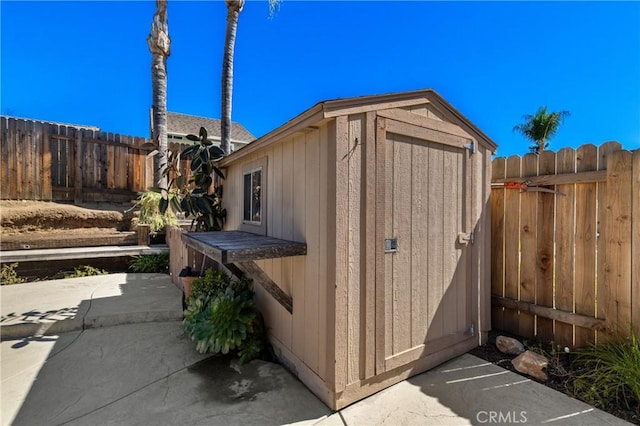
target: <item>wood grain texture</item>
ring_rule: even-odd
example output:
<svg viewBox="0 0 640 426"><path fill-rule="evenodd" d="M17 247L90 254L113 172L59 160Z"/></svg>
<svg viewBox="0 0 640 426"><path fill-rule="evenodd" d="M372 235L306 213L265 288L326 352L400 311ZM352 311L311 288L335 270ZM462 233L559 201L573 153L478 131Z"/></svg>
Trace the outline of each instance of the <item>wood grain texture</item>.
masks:
<svg viewBox="0 0 640 426"><path fill-rule="evenodd" d="M444 233L445 217L446 213L444 207L444 191L449 190L449 184L444 181L445 165L443 150L437 149L433 143L429 151L428 182L427 186L428 198L428 228L427 235L430 242L428 252L429 259L428 280L428 304L427 308L428 324L427 341L436 340L444 335L445 323L445 316L441 304L446 289L445 264Z"/></svg>
<svg viewBox="0 0 640 426"><path fill-rule="evenodd" d="M364 323L361 329L365 337L364 356L365 361L364 372L364 380L375 375L375 357L376 309L376 187L376 115L372 112L367 112L365 120L366 131L364 148L365 164L363 172L365 183L365 199L363 237L365 257L364 263L365 271L364 307L365 311Z"/></svg>
<svg viewBox="0 0 640 426"><path fill-rule="evenodd" d="M305 156L305 139L304 135L296 135L293 142L293 218L292 229L293 233L292 240L300 242L306 240L306 225L305 221L306 213L306 178L305 167L306 163ZM293 269L293 287L292 291L293 299L297 302L293 312L292 347L291 352L300 359L304 359L305 325L305 291L306 287L305 274L305 257L292 257ZM236 197L239 201L240 197Z"/></svg>
<svg viewBox="0 0 640 426"><path fill-rule="evenodd" d="M609 154L607 161L607 191L604 203L607 213L605 257L604 284L609 287L609 295L605 308L604 316L611 331L623 335L628 335L631 322L631 229L631 215L632 199L631 190L632 168L632 155L629 151L621 150Z"/></svg>
<svg viewBox="0 0 640 426"><path fill-rule="evenodd" d="M555 259L556 263L555 288L555 308L569 312L574 312L574 288L575 284L574 275L575 219L575 184L566 184L556 186L557 191L567 195L556 197L556 208ZM564 148L557 153L557 169L559 173L566 173L575 172L576 162L576 154L573 148ZM554 325L555 329L555 342L561 345L573 347L573 326L557 320Z"/></svg>
<svg viewBox="0 0 640 426"><path fill-rule="evenodd" d="M491 294L497 296L504 297L505 293L504 282L504 244L505 240L504 229L505 207L505 188L492 188L490 201L491 205ZM491 165L492 179L501 178L505 177L506 167L506 159L501 157L494 160ZM495 329L503 329L504 325L504 309L491 309L491 320L492 324Z"/></svg>
<svg viewBox="0 0 640 426"><path fill-rule="evenodd" d="M521 201L520 216L520 247L521 251L520 262L520 277L519 300L526 302L535 302L536 274L537 220L538 194L534 192L524 192L520 194ZM530 339L534 337L535 332L534 323L534 316L525 312L519 312L518 317L518 332L519 336ZM522 160L522 177L536 176L538 172L538 155L530 153L524 156Z"/></svg>
<svg viewBox="0 0 640 426"><path fill-rule="evenodd" d="M382 374L385 370L385 358L386 320L385 316L386 308L386 260L383 243L386 233L386 217L385 213L386 197L385 193L387 184L386 171L386 128L385 118L377 117L376 122L376 171L375 208L376 212L375 217L375 242L376 259L375 278L376 282L375 297L376 304L375 361L375 374Z"/></svg>
<svg viewBox="0 0 640 426"><path fill-rule="evenodd" d="M538 197L537 222L536 278L536 291L535 300L538 305L550 308L554 308L554 287L553 283L555 271L554 252L554 245L555 203L556 195L551 193L540 193ZM539 155L538 168L540 174L553 174L556 170L556 153L551 151L544 151ZM553 340L553 320L538 316L536 320L537 337L545 341Z"/></svg>
<svg viewBox="0 0 640 426"><path fill-rule="evenodd" d="M582 183L576 185L576 226L575 257L575 313L593 317L596 316L595 294L596 286L596 207L597 183ZM577 172L597 170L597 147L593 145L583 145L576 150ZM575 347L585 347L591 343L595 343L595 331L582 327L575 327Z"/></svg>
<svg viewBox="0 0 640 426"><path fill-rule="evenodd" d="M418 114L413 111L409 112L401 109L391 109L378 111L376 115L383 117L389 118L394 120L411 124L415 126L426 128L435 131L457 136L464 139L468 142L473 139L472 136L460 127L454 124L427 117L425 107L425 114Z"/></svg>
<svg viewBox="0 0 640 426"><path fill-rule="evenodd" d="M519 220L520 212L520 195L518 190L508 190L505 195L505 217L504 221L505 225L505 258L504 262L505 274L505 296L517 300L519 296L519 284L520 280L519 269L519 257L520 251L519 232L520 224ZM504 313L504 330L512 333L517 334L518 330L518 318L517 311L510 309L506 309ZM507 159L506 168L506 177L520 177L521 169L521 158L517 156L512 156Z"/></svg>
<svg viewBox="0 0 640 426"><path fill-rule="evenodd" d="M631 278L631 316L632 327L636 334L636 336L640 336L640 149L633 151L632 166L632 211L631 215L632 219L632 228L631 232L632 244L631 251L632 255Z"/></svg>

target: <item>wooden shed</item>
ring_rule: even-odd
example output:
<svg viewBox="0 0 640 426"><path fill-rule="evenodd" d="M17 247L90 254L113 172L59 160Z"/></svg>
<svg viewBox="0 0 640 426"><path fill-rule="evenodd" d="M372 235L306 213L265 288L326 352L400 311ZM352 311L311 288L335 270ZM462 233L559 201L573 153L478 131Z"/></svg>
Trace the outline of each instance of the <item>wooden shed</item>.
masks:
<svg viewBox="0 0 640 426"><path fill-rule="evenodd" d="M270 339L280 360L332 409L338 409L461 354L485 342L490 326L490 208L491 156L497 145L433 90L416 91L321 102L266 135L222 160L220 165L226 172L224 201L228 212L226 230L239 230L306 244L306 255L260 260L254 262L289 299L289 304L277 300L261 286L254 286L256 297L270 331Z"/></svg>

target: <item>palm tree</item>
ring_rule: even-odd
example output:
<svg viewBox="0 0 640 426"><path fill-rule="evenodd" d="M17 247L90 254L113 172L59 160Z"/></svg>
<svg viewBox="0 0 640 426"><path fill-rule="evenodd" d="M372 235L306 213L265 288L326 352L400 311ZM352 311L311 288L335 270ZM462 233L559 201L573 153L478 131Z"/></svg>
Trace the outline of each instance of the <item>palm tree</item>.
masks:
<svg viewBox="0 0 640 426"><path fill-rule="evenodd" d="M549 144L548 140L556 134L564 119L570 115L569 111L547 112L547 106L541 106L538 110L535 115L525 115L522 117L526 120L524 123L514 126L513 131L519 132L527 138L535 143L528 148L534 153L538 154L542 151L548 148Z"/></svg>
<svg viewBox="0 0 640 426"><path fill-rule="evenodd" d="M235 42L239 15L245 5L245 0L225 0L227 8L227 19L222 69L222 92L221 125L221 148L225 154L229 153L231 129L232 96L233 88L233 67ZM270 14L273 14L280 0L269 0Z"/></svg>
<svg viewBox="0 0 640 426"><path fill-rule="evenodd" d="M167 165L167 159L166 154L168 150L167 131L167 77L166 64L167 58L170 54L170 39L168 35L167 4L167 0L156 0L156 10L150 33L147 39L148 46L152 56L151 72L152 76L152 138L154 143L158 148L160 153L155 156L156 163L155 167L154 182L156 186L162 187L166 185L166 177L163 177L163 172Z"/></svg>

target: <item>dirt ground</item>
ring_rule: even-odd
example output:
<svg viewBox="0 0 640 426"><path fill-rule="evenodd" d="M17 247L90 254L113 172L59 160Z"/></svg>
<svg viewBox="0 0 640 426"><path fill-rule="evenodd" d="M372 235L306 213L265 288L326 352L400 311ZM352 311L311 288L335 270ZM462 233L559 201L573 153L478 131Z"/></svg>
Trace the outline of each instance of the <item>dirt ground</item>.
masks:
<svg viewBox="0 0 640 426"><path fill-rule="evenodd" d="M71 230L78 232L95 233L97 228L106 232L126 231L130 230L133 213L131 205L119 204L88 204L80 206L71 204L36 201L15 201L1 200L0 205L0 226L3 236L37 232L48 232L60 230L66 232Z"/></svg>

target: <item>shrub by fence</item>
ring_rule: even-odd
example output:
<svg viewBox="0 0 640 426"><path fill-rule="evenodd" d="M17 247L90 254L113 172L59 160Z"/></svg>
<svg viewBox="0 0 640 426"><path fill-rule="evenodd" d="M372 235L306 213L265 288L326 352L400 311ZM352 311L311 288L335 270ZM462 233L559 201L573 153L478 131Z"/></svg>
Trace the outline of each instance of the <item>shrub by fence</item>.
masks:
<svg viewBox="0 0 640 426"><path fill-rule="evenodd" d="M523 191L494 186L491 199L492 227L492 327L530 338L534 337L564 345L580 347L592 341L605 338L610 333L628 334L632 327L640 335L640 149L633 152L623 150L618 142L609 142L600 146L584 145L575 150L569 147L558 152L544 151L539 155L531 154L494 159L492 165L492 183L529 181L533 184L551 188L562 194Z"/></svg>
<svg viewBox="0 0 640 426"><path fill-rule="evenodd" d="M140 137L128 136L50 123L2 117L0 124L0 194L3 199L13 199L82 202L86 201L107 202L127 202L135 198L139 192L153 185L153 159L146 156L152 149L143 145L150 140ZM181 150L184 145L170 144L170 150ZM181 170L188 171L188 163L184 160L181 164Z"/></svg>

